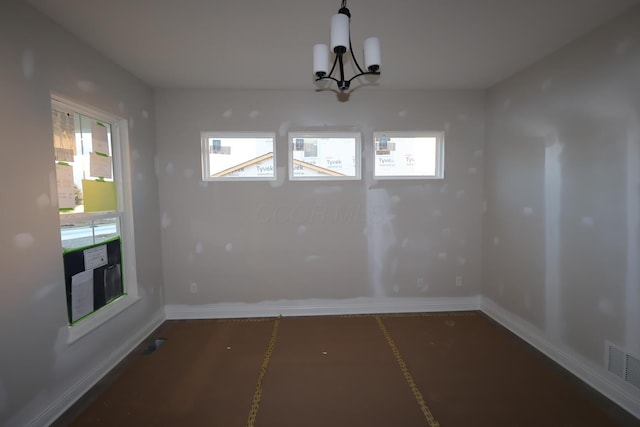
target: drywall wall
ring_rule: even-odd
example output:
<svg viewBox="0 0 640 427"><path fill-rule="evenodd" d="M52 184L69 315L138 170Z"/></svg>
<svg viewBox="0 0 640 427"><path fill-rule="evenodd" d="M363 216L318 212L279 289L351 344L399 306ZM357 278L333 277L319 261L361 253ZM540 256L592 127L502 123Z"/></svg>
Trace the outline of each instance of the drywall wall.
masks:
<svg viewBox="0 0 640 427"><path fill-rule="evenodd" d="M483 295L521 321L535 328L561 353L565 353L577 364L583 363L605 373L605 346L610 342L636 357L640 356L640 224L640 8L636 8L488 91L485 185L487 208L484 224L484 268ZM638 389L628 388L629 396L638 396Z"/></svg>
<svg viewBox="0 0 640 427"><path fill-rule="evenodd" d="M154 172L155 136L153 93L151 89L83 44L22 1L4 1L0 15L0 117L2 157L0 172L0 235L2 244L0 265L0 426L46 425L109 367L135 345L135 338L162 319L162 277L160 267L160 219L158 213L157 179ZM132 187L137 251L137 272L141 300L116 317L71 345L67 344L68 328L56 192L50 98L52 91L76 101L128 119L133 177Z"/></svg>
<svg viewBox="0 0 640 427"><path fill-rule="evenodd" d="M369 90L354 90L346 103L332 92L298 91L271 91L159 90L156 97L163 257L167 304L182 306L181 317L210 304L320 304L328 311L341 301L350 301L349 312L376 301L471 297L480 291L484 116L484 96L482 92L416 92ZM277 182L203 182L201 178L200 131L268 131L277 133ZM361 132L363 145L362 181L298 182L288 180L287 131L342 130ZM419 180L385 181L372 179L372 131L441 130L446 132L445 180ZM461 286L456 286L456 276L462 276ZM197 293L191 293L192 283L197 287Z"/></svg>

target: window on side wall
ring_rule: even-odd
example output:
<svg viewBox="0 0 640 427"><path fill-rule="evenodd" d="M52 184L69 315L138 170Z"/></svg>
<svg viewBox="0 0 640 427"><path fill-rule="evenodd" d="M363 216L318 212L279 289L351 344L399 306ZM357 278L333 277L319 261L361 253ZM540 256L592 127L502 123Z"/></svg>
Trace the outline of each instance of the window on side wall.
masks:
<svg viewBox="0 0 640 427"><path fill-rule="evenodd" d="M276 180L275 143L275 133L225 132L201 132L202 177L203 181L218 181L241 180L255 181L260 180Z"/></svg>
<svg viewBox="0 0 640 427"><path fill-rule="evenodd" d="M359 180L361 176L361 140L360 133L346 132L320 132L318 133L289 133L288 139L289 161L289 180Z"/></svg>
<svg viewBox="0 0 640 427"><path fill-rule="evenodd" d="M374 132L374 178L379 179L442 179L444 175L444 132Z"/></svg>
<svg viewBox="0 0 640 427"><path fill-rule="evenodd" d="M52 98L52 109L53 141L60 226L62 260L64 268L70 343L78 339L116 315L137 300L137 287L131 194L128 158L128 128L126 120L59 98Z"/></svg>

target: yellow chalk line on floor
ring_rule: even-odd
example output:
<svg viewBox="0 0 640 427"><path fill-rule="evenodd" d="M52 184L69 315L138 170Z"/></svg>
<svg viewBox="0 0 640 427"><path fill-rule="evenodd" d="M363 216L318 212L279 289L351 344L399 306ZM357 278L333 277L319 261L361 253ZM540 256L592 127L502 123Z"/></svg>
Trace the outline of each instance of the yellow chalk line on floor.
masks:
<svg viewBox="0 0 640 427"><path fill-rule="evenodd" d="M253 399L253 403L248 416L247 427L253 427L259 408L262 395L263 379L265 375L274 349L280 318L275 320L270 340L261 366L257 384Z"/></svg>
<svg viewBox="0 0 640 427"><path fill-rule="evenodd" d="M439 423L435 419L427 405L422 394L418 388L407 366L402 357L398 348L383 322L381 316L374 316L387 342L390 347L399 366L408 384L424 415L425 416L430 427L439 427Z"/></svg>

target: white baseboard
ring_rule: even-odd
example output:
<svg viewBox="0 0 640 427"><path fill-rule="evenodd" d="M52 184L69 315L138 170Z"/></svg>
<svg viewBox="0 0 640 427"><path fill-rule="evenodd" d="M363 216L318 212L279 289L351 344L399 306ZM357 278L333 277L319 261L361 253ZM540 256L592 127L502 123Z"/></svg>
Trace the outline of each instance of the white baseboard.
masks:
<svg viewBox="0 0 640 427"><path fill-rule="evenodd" d="M379 298L367 297L337 300L324 299L292 300L269 301L256 303L226 303L202 305L165 305L165 313L167 320L184 319L246 318L257 317L333 315L426 312L479 310L480 300L479 295L471 297L445 298L397 298L389 297Z"/></svg>
<svg viewBox="0 0 640 427"><path fill-rule="evenodd" d="M483 297L481 301L481 310L490 317L508 329L564 368L636 417L640 419L640 392L614 375L609 373L605 368L587 360L568 347L557 343L551 342L545 334L535 326L501 307L489 298Z"/></svg>
<svg viewBox="0 0 640 427"><path fill-rule="evenodd" d="M92 370L56 399L44 410L28 423L29 427L49 426L68 409L81 397L87 392L119 363L165 320L164 314L160 309L147 323L147 324L115 350Z"/></svg>

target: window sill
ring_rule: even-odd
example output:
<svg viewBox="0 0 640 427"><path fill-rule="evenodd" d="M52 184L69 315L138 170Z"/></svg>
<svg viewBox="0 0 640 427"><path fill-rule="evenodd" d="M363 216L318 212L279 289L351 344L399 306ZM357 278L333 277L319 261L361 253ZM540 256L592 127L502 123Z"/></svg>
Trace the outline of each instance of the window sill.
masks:
<svg viewBox="0 0 640 427"><path fill-rule="evenodd" d="M96 311L91 315L77 323L68 327L69 335L68 333L67 343L72 344L81 338L102 325L140 300L141 298L137 296L125 295Z"/></svg>

